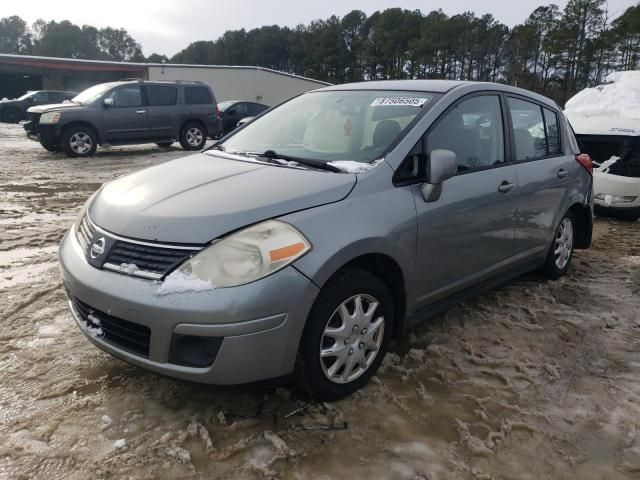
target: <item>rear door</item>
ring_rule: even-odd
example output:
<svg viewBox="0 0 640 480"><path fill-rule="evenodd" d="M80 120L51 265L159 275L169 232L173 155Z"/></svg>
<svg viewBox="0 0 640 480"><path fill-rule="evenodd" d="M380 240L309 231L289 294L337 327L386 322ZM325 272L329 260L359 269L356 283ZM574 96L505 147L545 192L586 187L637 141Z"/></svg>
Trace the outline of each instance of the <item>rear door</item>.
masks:
<svg viewBox="0 0 640 480"><path fill-rule="evenodd" d="M444 183L441 198L434 202L424 202L419 184L413 185L417 212L418 229L417 256L417 282L421 289L417 307L425 306L495 274L508 266L515 252L514 243L515 216L517 211L517 188L516 166L505 163L508 144L505 140L505 121L504 106L499 94L494 92L467 96L452 106L427 133L423 147L428 156L434 149L447 149L456 153L458 161L458 174Z"/></svg>
<svg viewBox="0 0 640 480"><path fill-rule="evenodd" d="M113 106L103 107L103 125L105 138L110 143L125 143L137 140L146 140L149 135L147 108L144 103L143 98L143 93L140 85L135 84L131 85L126 85L115 89L105 98L112 98L114 102Z"/></svg>
<svg viewBox="0 0 640 480"><path fill-rule="evenodd" d="M518 253L545 254L564 206L568 204L572 177L576 172L576 163L573 155L564 155L559 126L558 112L528 98L508 95L506 98L508 107L510 128L512 129L513 153L517 169L519 187L518 196L518 212L515 228L515 242Z"/></svg>
<svg viewBox="0 0 640 480"><path fill-rule="evenodd" d="M143 88L146 90L147 106L147 112L149 128L149 136L157 139L170 138L174 139L178 138L178 132L180 121L180 116L176 107L177 101L177 87L169 85L147 85Z"/></svg>

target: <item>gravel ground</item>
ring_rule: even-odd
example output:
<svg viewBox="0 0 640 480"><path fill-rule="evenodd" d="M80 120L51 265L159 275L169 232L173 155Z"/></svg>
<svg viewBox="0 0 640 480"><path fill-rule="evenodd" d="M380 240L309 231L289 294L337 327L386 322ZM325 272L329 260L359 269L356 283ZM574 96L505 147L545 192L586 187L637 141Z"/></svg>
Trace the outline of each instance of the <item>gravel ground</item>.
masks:
<svg viewBox="0 0 640 480"><path fill-rule="evenodd" d="M361 392L331 405L310 403L296 389L221 389L158 377L106 355L89 344L74 325L67 308L56 260L57 243L72 223L80 205L103 182L137 169L186 154L177 147L167 151L149 146L103 149L92 160L76 160L44 151L38 144L25 140L19 126L0 125L0 478L276 478L289 479L370 478L383 479L620 479L640 477L640 254L640 224L597 219L592 250L577 252L569 275L554 283L531 275L452 309L396 342L377 376Z"/></svg>

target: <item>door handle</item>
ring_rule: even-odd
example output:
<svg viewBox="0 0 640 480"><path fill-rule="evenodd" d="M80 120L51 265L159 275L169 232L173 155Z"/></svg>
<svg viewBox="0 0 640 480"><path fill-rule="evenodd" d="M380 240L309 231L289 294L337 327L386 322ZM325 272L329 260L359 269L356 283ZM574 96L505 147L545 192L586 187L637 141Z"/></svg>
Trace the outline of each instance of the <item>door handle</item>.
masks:
<svg viewBox="0 0 640 480"><path fill-rule="evenodd" d="M139 114L145 114L146 112L146 110L138 110L134 113L141 115Z"/></svg>
<svg viewBox="0 0 640 480"><path fill-rule="evenodd" d="M499 192L503 193L507 193L513 189L515 184L504 181L499 185L498 190Z"/></svg>
<svg viewBox="0 0 640 480"><path fill-rule="evenodd" d="M569 172L566 170L561 168L561 169L558 170L557 175L559 178L563 178L567 176Z"/></svg>

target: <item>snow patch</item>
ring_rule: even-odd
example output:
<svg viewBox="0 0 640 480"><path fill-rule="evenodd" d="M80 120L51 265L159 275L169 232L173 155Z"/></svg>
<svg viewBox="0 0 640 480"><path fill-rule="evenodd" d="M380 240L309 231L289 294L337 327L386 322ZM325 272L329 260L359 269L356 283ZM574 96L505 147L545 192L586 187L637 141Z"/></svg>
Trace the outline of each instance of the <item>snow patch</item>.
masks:
<svg viewBox="0 0 640 480"><path fill-rule="evenodd" d="M95 338L100 337L104 335L103 329L99 327L95 327L88 325L87 324L86 329L89 335Z"/></svg>
<svg viewBox="0 0 640 480"><path fill-rule="evenodd" d="M126 439L119 439L114 442L113 447L117 450L122 450L126 449L127 446Z"/></svg>
<svg viewBox="0 0 640 480"><path fill-rule="evenodd" d="M187 273L180 270L176 270L167 277L160 285L156 292L156 294L161 296L180 293L194 292L213 291L216 287L211 282L199 278L190 273Z"/></svg>
<svg viewBox="0 0 640 480"><path fill-rule="evenodd" d="M640 71L629 71L610 74L606 79L607 83L594 88L585 88L566 102L566 113L585 116L602 116L625 117L629 119L640 119Z"/></svg>
<svg viewBox="0 0 640 480"><path fill-rule="evenodd" d="M621 158L616 156L612 156L611 158L605 161L598 165L594 169L595 172L608 173L609 170L611 166L617 162Z"/></svg>
<svg viewBox="0 0 640 480"><path fill-rule="evenodd" d="M331 161L327 163L332 166L337 168L346 173L353 173L355 174L368 172L377 166L380 162L380 161L369 163L360 162L354 161Z"/></svg>
<svg viewBox="0 0 640 480"><path fill-rule="evenodd" d="M122 263L121 262L120 267L122 270L122 272L130 275L134 275L139 269L136 264L132 263Z"/></svg>

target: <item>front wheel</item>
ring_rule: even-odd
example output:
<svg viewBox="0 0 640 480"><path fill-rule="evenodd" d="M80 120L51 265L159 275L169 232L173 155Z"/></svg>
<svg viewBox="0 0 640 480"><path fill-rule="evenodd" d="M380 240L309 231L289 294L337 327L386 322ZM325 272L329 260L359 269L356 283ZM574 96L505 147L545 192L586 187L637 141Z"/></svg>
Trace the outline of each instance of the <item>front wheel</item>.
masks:
<svg viewBox="0 0 640 480"><path fill-rule="evenodd" d="M94 155L97 148L97 137L93 130L89 127L81 126L74 127L73 126L65 130L61 143L63 151L70 157L88 157Z"/></svg>
<svg viewBox="0 0 640 480"><path fill-rule="evenodd" d="M207 135L206 129L199 123L195 122L190 122L183 126L181 131L179 140L182 147L186 150L201 150L206 143Z"/></svg>
<svg viewBox="0 0 640 480"><path fill-rule="evenodd" d="M552 244L548 253L547 259L543 271L544 275L551 280L556 280L566 273L570 265L575 243L575 223L572 215L569 211L563 218L556 230Z"/></svg>
<svg viewBox="0 0 640 480"><path fill-rule="evenodd" d="M394 324L393 301L388 289L380 279L368 272L362 270L351 269L340 272L323 287L312 309L305 328L298 360L298 374L301 386L317 399L324 401L333 401L348 395L362 387L376 372L389 346Z"/></svg>

